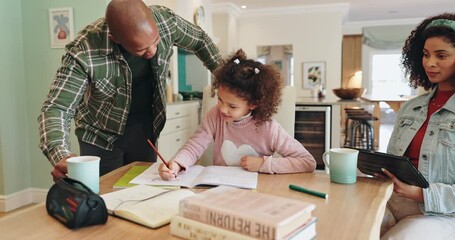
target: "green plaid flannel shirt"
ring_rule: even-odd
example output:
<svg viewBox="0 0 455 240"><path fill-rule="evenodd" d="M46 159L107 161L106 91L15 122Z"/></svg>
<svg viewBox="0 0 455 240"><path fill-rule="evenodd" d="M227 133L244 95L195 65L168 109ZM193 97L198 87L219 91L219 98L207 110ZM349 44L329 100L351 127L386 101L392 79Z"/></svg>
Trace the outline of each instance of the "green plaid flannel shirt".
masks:
<svg viewBox="0 0 455 240"><path fill-rule="evenodd" d="M131 102L132 74L117 45L110 40L108 36L109 32L107 24L103 17L81 30L75 40L66 46L66 52L62 58L62 63L56 74L38 118L40 135L40 147L53 166L63 158L71 154L69 140L71 120L74 118L76 128L75 132L78 138L85 142L90 143L107 150L112 150L114 141L124 133L126 123ZM153 117L154 135L158 137L166 121L165 114L166 99L165 95L166 77L169 66L169 60L173 52L172 48L174 45L194 52L209 70L213 71L221 61L221 57L217 48L205 32L200 28L185 20L166 7L158 6L150 6L157 24L161 40L157 48L157 53L151 60L152 71L158 81L153 92Z"/></svg>

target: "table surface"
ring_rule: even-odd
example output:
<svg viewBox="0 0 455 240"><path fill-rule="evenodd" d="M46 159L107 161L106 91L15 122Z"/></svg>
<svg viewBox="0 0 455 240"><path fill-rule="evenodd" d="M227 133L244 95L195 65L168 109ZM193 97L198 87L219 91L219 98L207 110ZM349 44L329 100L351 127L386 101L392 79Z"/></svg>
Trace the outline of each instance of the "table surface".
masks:
<svg viewBox="0 0 455 240"><path fill-rule="evenodd" d="M357 183L348 185L331 183L328 175L323 172L287 174L259 174L258 191L261 192L314 203L317 207L312 214L318 218L317 225L317 239L379 239L380 226L387 201L391 195L393 190L392 181L358 177ZM0 219L0 232L3 239L85 239L179 239L172 236L169 231L169 225L156 229L152 229L115 217L109 216L108 221L105 225L91 226L76 230L69 230L47 214L44 203L40 203L35 206L4 217ZM148 165L148 163L135 162L100 177L100 190L101 194L113 191L112 185L133 165ZM330 194L329 199L324 199L294 191L287 188L290 183Z"/></svg>
<svg viewBox="0 0 455 240"><path fill-rule="evenodd" d="M350 105L354 104L361 105L370 105L375 102L405 102L411 99L416 96L404 96L385 94L366 94L368 93L362 95L362 97L356 99L348 100L344 100L337 97L331 94L326 96L325 98L303 97L296 97L296 105Z"/></svg>
<svg viewBox="0 0 455 240"><path fill-rule="evenodd" d="M387 102L405 102L412 98L414 96L407 96L407 97L396 95L378 94L363 94L361 98L368 101L375 102L382 102L380 101Z"/></svg>

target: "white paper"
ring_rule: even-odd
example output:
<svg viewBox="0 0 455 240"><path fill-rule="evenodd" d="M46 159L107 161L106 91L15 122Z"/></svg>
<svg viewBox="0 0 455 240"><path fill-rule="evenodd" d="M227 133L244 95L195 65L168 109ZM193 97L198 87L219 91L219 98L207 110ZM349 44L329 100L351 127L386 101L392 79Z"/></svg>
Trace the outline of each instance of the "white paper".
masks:
<svg viewBox="0 0 455 240"><path fill-rule="evenodd" d="M188 170L183 172L178 173L177 178L169 181L161 179L158 172L159 163L155 163L146 170L135 178L130 181L130 183L137 184L168 186L181 186L190 188L199 185L214 185L212 186L225 185L256 190L257 186L258 172L249 172L240 167L216 166L210 166L206 167L199 165L194 165L188 168Z"/></svg>
<svg viewBox="0 0 455 240"><path fill-rule="evenodd" d="M160 188L153 187L151 186L139 185L132 187L123 189L118 191L102 194L101 196L105 202L106 206L109 211L113 211L120 206L125 203L130 202L138 202L153 198L162 194L170 191Z"/></svg>

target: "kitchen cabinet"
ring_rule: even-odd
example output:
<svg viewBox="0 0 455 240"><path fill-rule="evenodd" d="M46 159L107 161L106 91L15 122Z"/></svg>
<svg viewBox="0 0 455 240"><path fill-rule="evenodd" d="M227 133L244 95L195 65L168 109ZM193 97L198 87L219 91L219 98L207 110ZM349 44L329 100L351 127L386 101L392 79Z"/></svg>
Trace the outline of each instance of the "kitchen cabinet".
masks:
<svg viewBox="0 0 455 240"><path fill-rule="evenodd" d="M361 87L361 85L361 83L350 82L351 78L355 75L355 73L362 70L362 53L363 35L344 35L342 43L342 81L341 86L342 88L355 87ZM356 84L360 84L360 85L354 85Z"/></svg>
<svg viewBox="0 0 455 240"><path fill-rule="evenodd" d="M197 128L199 123L199 117L200 101L182 101L184 102L169 103L167 104L166 113L166 123L162 131L158 140L158 149L161 154L166 160L170 160L173 155L177 152L179 148L183 146L186 142L192 135Z"/></svg>

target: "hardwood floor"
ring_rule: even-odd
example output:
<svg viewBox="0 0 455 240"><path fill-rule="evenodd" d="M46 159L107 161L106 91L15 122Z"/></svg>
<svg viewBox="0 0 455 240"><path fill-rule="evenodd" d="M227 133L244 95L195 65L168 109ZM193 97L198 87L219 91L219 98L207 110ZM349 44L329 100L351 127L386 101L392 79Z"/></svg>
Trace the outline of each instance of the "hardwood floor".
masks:
<svg viewBox="0 0 455 240"><path fill-rule="evenodd" d="M37 204L31 204L24 206L20 208L7 212L0 212L0 218L7 216L20 211L36 205Z"/></svg>

